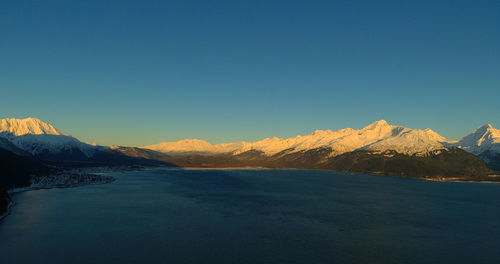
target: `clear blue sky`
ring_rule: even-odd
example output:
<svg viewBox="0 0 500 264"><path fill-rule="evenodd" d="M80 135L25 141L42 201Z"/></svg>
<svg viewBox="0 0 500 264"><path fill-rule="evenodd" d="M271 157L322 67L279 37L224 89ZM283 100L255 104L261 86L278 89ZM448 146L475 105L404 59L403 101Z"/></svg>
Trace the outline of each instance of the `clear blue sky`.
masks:
<svg viewBox="0 0 500 264"><path fill-rule="evenodd" d="M354 0L328 1L102 1L15 1L0 1L0 117L37 117L83 140L106 144L139 145L189 138L200 138L215 142L253 140L271 136L286 137L309 133L316 129L358 128L379 119L414 128L431 128L449 138L459 138L485 122L500 127L500 0L403 1L358 1Z"/></svg>

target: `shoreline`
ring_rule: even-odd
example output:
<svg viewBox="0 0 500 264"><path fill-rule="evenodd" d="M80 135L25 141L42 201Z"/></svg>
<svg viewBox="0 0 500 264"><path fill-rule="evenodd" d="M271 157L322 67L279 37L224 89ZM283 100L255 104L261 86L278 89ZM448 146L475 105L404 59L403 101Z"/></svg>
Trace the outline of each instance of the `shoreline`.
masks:
<svg viewBox="0 0 500 264"><path fill-rule="evenodd" d="M107 184L113 182L117 179L110 176L105 176L106 174L111 173L117 172L138 171L145 169L147 167L140 167L140 168L129 166L118 166L116 167L104 167L84 168L72 169L64 171L60 174L54 174L46 176L41 177L40 179L50 179L48 178L57 179L70 179L73 177L90 177L93 179L99 179L96 181L84 181L69 183L45 183L42 181L36 181L39 179L34 179L35 181L29 186L11 189L7 191L10 194L14 194L28 191L32 191L48 189L61 188L74 188L89 185Z"/></svg>
<svg viewBox="0 0 500 264"><path fill-rule="evenodd" d="M8 205L6 211L4 213L0 215L0 223L11 213L11 209L15 206L15 202L11 201Z"/></svg>
<svg viewBox="0 0 500 264"><path fill-rule="evenodd" d="M7 207L6 211L0 215L0 224L11 212L16 203L11 196L12 195L24 192L42 190L46 190L60 188L75 188L90 185L95 185L106 184L114 182L116 178L110 176L106 176L105 174L117 172L138 171L148 168L146 167L119 166L115 167L106 167L84 168L66 170L60 174L53 174L36 179L32 179L36 182L31 185L26 187L14 188L6 191L11 198L11 200ZM54 183L50 184L46 182L44 183L38 182L37 184L36 180L53 178L52 179L75 180L71 177L84 177L84 181L65 183ZM93 181L85 181L91 179Z"/></svg>
<svg viewBox="0 0 500 264"><path fill-rule="evenodd" d="M361 173L354 173L346 172L324 169L311 169L289 168L279 168L257 167L253 167L248 166L244 167L179 167L180 170L184 169L191 170L304 170L334 172L340 173L355 174L359 174L375 176L393 177L400 178L407 178L421 180L436 182L445 182L468 183L500 183L500 175L489 175L490 178L499 180L491 180L485 179L477 180L473 179L453 178L444 178L410 177L406 177L394 175L373 174Z"/></svg>
<svg viewBox="0 0 500 264"><path fill-rule="evenodd" d="M15 194L24 192L42 190L56 189L71 188L75 188L90 185L95 185L106 184L111 183L115 181L115 179L112 180L99 182L92 182L75 184L65 185L44 186L34 186L18 188L12 189L8 191L9 195L11 194Z"/></svg>
<svg viewBox="0 0 500 264"><path fill-rule="evenodd" d="M248 166L244 167L180 167L175 169L183 170L181 169L190 170L292 170L295 168L277 168L257 167L251 167Z"/></svg>
<svg viewBox="0 0 500 264"><path fill-rule="evenodd" d="M500 182L500 181L496 181L482 180L460 180L456 179L452 180L448 180L432 179L425 179L423 180L434 182L446 182L463 183L492 183L499 184Z"/></svg>

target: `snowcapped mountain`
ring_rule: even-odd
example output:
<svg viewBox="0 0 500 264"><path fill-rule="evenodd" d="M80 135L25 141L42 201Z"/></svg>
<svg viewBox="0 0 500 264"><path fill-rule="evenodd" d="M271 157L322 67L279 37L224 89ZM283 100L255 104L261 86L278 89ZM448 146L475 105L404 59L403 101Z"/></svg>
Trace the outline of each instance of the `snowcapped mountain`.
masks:
<svg viewBox="0 0 500 264"><path fill-rule="evenodd" d="M210 144L209 142L197 139L191 139L174 142L168 142L142 147L143 148L166 153L180 154L185 153L229 153L236 155L250 151L258 151L267 156L271 156L282 152L291 153L304 151L321 148L327 148L332 150L331 156L334 156L361 149L375 151L381 151L392 150L402 154L411 155L424 155L432 151L447 148L444 144L448 144L454 141L446 139L430 129L420 130L391 125L384 120L380 120L360 129L345 128L337 131L327 130L318 130L311 134L303 136L299 136L291 138L268 138L255 142L241 142L218 144Z"/></svg>
<svg viewBox="0 0 500 264"><path fill-rule="evenodd" d="M66 158L83 158L92 156L99 148L82 142L73 137L58 130L50 124L45 123L38 119L34 118L18 119L9 118L7 119L0 119L0 137L3 138L4 146L6 141L25 152L35 156L50 158L54 156L60 156Z"/></svg>
<svg viewBox="0 0 500 264"><path fill-rule="evenodd" d="M500 130L495 128L491 124L487 124L480 127L470 134L466 136L459 141L453 145L480 157L490 168L500 171Z"/></svg>
<svg viewBox="0 0 500 264"><path fill-rule="evenodd" d="M20 136L28 134L39 135L66 135L61 132L51 125L43 122L36 118L17 119L13 118L7 118L5 119L0 119L0 132L10 133L15 136Z"/></svg>
<svg viewBox="0 0 500 264"><path fill-rule="evenodd" d="M173 142L165 142L149 146L146 146L142 148L163 152L177 152L181 153L184 152L208 152L206 153L214 152L218 152L219 145L213 145L206 141L198 139L184 139L179 141Z"/></svg>
<svg viewBox="0 0 500 264"><path fill-rule="evenodd" d="M70 162L83 162L88 165L95 165L99 166L106 165L128 165L132 164L149 165L171 165L165 162L159 162L155 160L158 156L164 156L163 153L147 150L135 148L122 147L118 148L114 147L100 146L93 143L88 143L82 142L68 134L60 131L53 126L35 118L17 119L9 118L7 119L0 119L0 150L4 150L22 156L33 157L43 161Z"/></svg>
<svg viewBox="0 0 500 264"><path fill-rule="evenodd" d="M445 148L445 145L453 141L447 139L430 129L423 129L425 130L404 128L400 127L399 130L394 130L395 134L380 140L372 144L369 145L364 149L376 151L380 151L393 150L401 154L412 155L424 155L431 152Z"/></svg>
<svg viewBox="0 0 500 264"><path fill-rule="evenodd" d="M467 151L477 155L482 153L486 151L500 152L500 130L495 128L491 124L487 124L480 127L470 134L466 136L456 143L457 146Z"/></svg>

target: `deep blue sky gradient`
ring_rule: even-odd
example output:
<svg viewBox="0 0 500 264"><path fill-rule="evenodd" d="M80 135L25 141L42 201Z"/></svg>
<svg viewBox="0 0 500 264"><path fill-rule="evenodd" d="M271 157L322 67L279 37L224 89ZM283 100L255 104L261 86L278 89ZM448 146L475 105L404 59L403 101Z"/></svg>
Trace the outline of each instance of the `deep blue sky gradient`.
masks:
<svg viewBox="0 0 500 264"><path fill-rule="evenodd" d="M0 1L0 117L37 117L83 140L106 144L139 145L189 138L200 138L215 142L247 140L251 141L270 136L286 137L309 133L316 129L360 128L376 120L385 119L391 123L417 128L432 128L446 137L458 138L486 122L500 127L500 2L495 0L411 1L186 1L16 1Z"/></svg>

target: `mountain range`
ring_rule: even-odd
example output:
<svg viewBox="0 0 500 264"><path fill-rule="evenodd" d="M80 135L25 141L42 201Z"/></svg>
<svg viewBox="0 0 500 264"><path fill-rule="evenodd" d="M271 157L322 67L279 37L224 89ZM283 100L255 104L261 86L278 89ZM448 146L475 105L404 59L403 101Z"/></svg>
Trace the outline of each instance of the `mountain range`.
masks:
<svg viewBox="0 0 500 264"><path fill-rule="evenodd" d="M499 169L500 160L497 156L500 152L500 130L496 129L490 124L482 126L460 140L447 139L431 129L413 129L400 126L391 125L384 120L380 120L360 129L345 128L337 131L327 130L318 130L308 135L289 138L268 138L255 142L240 142L217 144L210 144L209 142L197 139L187 139L174 142L167 142L141 147L143 148L168 154L173 156L198 154L203 155L225 154L238 155L251 152L270 157L278 155L309 152L322 149L329 154L324 158L329 158L355 151L365 151L373 153L382 153L388 151L392 151L401 155L421 157L429 156L441 151L446 151L452 148L458 148L478 156L493 168Z"/></svg>
<svg viewBox="0 0 500 264"><path fill-rule="evenodd" d="M21 156L33 157L40 160L64 164L73 163L77 162L80 166L84 163L91 165L119 165L132 163L159 164L155 162L152 163L143 159L139 159L127 156L116 152L109 147L82 142L68 134L62 132L51 125L44 122L36 118L17 119L10 118L6 119L0 119L0 148L7 150Z"/></svg>
<svg viewBox="0 0 500 264"><path fill-rule="evenodd" d="M113 163L157 162L168 165L187 167L239 167L243 166L281 168L323 169L356 173L378 174L411 177L442 178L479 178L494 174L493 170L500 170L500 131L489 124L481 127L459 140L450 140L429 129L413 129L390 124L383 120L378 121L360 129L347 128L335 131L331 130L316 130L312 134L288 138L268 138L254 142L239 142L214 144L198 139L186 139L174 142L165 142L153 145L138 147L112 146L101 146L85 143L36 118L25 119L0 119L0 147L17 155L32 157L40 160L56 162L80 162L104 164Z"/></svg>
<svg viewBox="0 0 500 264"><path fill-rule="evenodd" d="M173 142L168 142L147 146L143 146L142 148L173 154L194 153L225 153L240 154L251 150L261 152L263 155L270 156L283 152L291 153L304 151L321 148L328 148L332 150L332 156L363 149L367 150L376 151L394 150L401 154L414 155L425 155L431 151L445 148L445 144L449 144L453 143L430 129L421 130L417 129L411 129L400 126L389 125L386 121L380 120L363 128L358 130L350 128L342 129L337 131L327 130L318 130L309 135L290 138L268 138L255 142L241 142L218 144L213 145L205 141L196 139L189 139Z"/></svg>

